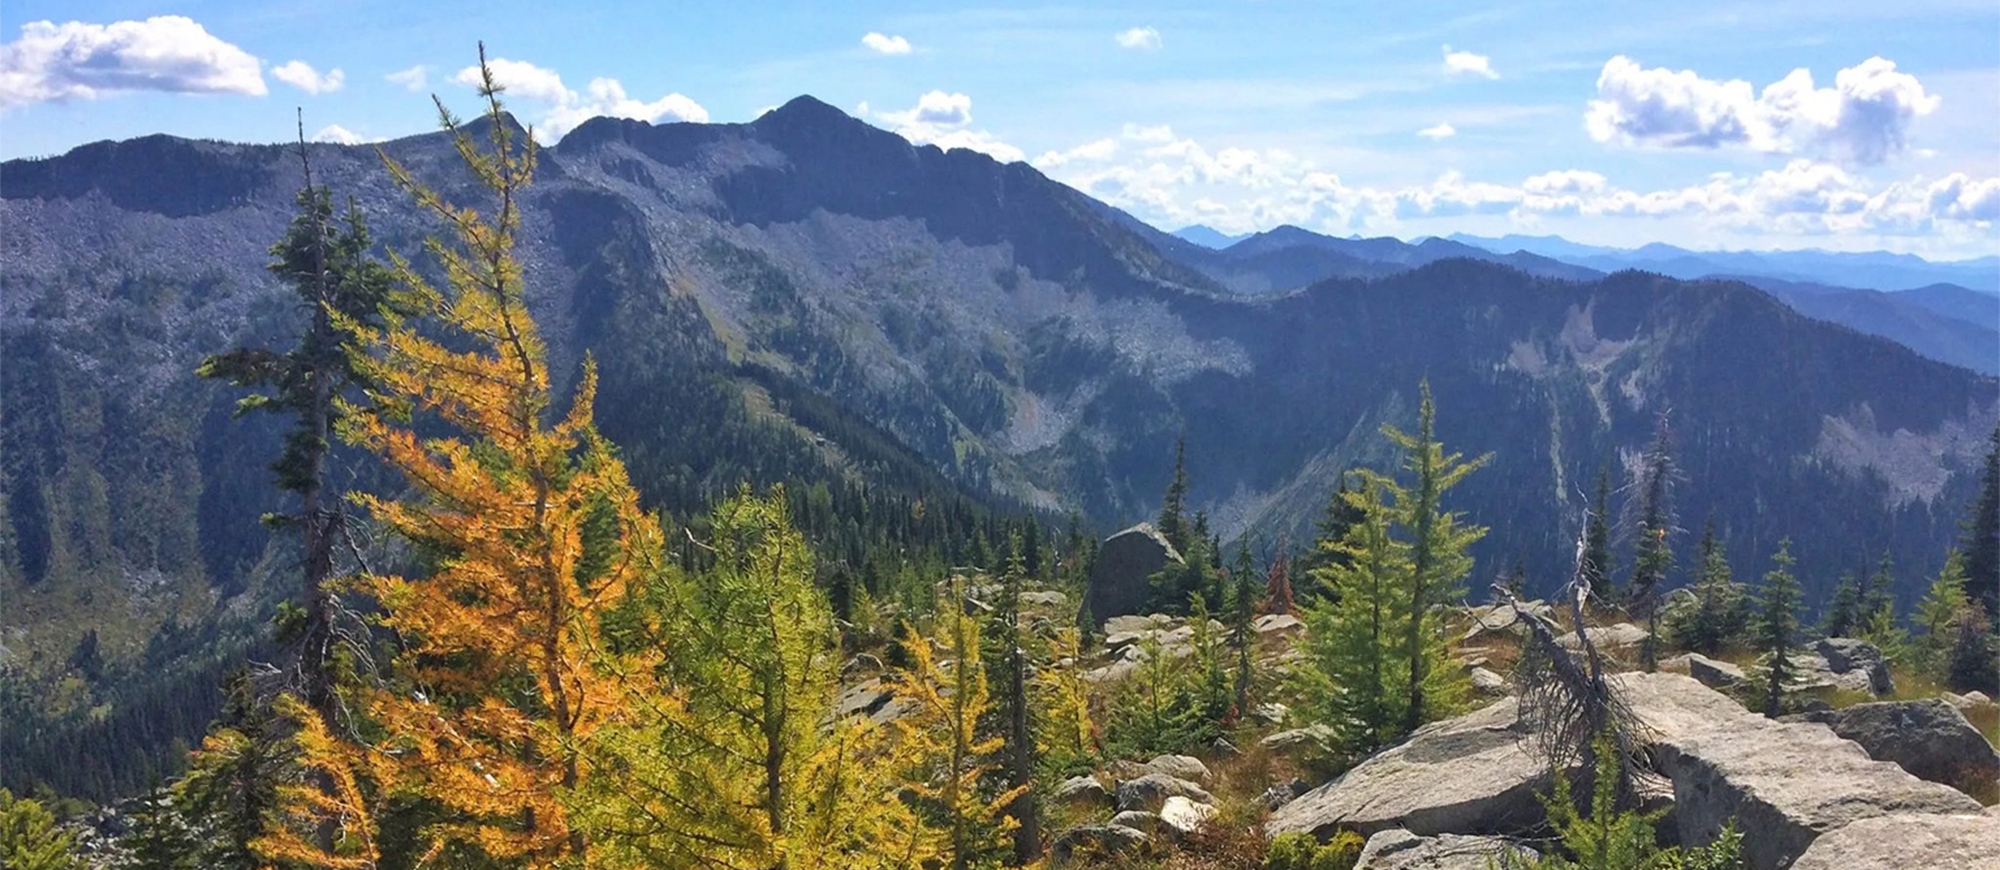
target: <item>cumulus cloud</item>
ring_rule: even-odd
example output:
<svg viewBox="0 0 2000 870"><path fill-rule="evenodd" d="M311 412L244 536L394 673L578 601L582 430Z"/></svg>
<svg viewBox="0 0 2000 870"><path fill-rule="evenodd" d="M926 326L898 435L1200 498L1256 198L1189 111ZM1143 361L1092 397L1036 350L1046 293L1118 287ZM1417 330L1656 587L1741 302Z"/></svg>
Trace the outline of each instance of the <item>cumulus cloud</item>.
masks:
<svg viewBox="0 0 2000 870"><path fill-rule="evenodd" d="M257 57L208 33L202 25L184 16L157 16L142 21L128 20L105 25L73 21L61 24L46 20L23 24L18 40L0 46L0 108L67 99L91 99L118 92L145 91L176 93L230 93L261 96L267 93Z"/></svg>
<svg viewBox="0 0 2000 870"><path fill-rule="evenodd" d="M1457 132L1451 124L1447 123L1440 124L1427 128L1418 131L1417 135L1434 140L1440 140L1454 136Z"/></svg>
<svg viewBox="0 0 2000 870"><path fill-rule="evenodd" d="M399 85L412 92L421 92L428 86L428 69L425 65L419 64L406 69L384 75L385 80Z"/></svg>
<svg viewBox="0 0 2000 870"><path fill-rule="evenodd" d="M311 95L338 91L344 84L344 72L336 67L324 74L319 73L310 65L298 60L293 60L270 70L273 77Z"/></svg>
<svg viewBox="0 0 2000 870"><path fill-rule="evenodd" d="M617 79L592 78L583 94L568 88L555 71L526 62L495 58L487 63L497 83L503 86L508 96L542 104L543 113L536 127L536 135L557 139L589 119L602 116L633 119L654 123L670 121L707 122L710 117L706 109L684 94L672 93L650 102L630 97ZM452 79L459 84L476 87L480 82L480 70L476 65L461 70Z"/></svg>
<svg viewBox="0 0 2000 870"><path fill-rule="evenodd" d="M861 38L862 45L875 52L886 55L906 55L911 53L913 49L911 43L904 37L899 35L891 36L876 32L869 32Z"/></svg>
<svg viewBox="0 0 2000 870"><path fill-rule="evenodd" d="M1489 57L1468 51L1453 51L1449 44L1442 47L1443 55L1443 68L1448 75L1478 76L1490 79L1498 78L1497 72L1492 68Z"/></svg>
<svg viewBox="0 0 2000 870"><path fill-rule="evenodd" d="M1585 118L1586 129L1596 141L1670 148L1742 147L1761 152L1785 154L1807 152L1846 163L1877 164L1905 149L1911 120L1936 110L1941 99L1928 93L1916 77L1897 70L1893 62L1877 56L1837 72L1832 88L1818 88L1810 72L1801 67L1757 93L1747 80L1709 80L1692 71L1645 67L1621 54L1606 62L1597 81L1597 98L1591 102Z"/></svg>
<svg viewBox="0 0 2000 870"><path fill-rule="evenodd" d="M323 128L312 136L311 141L344 145L355 145L383 141L379 138L366 137L349 130L337 124L332 124Z"/></svg>
<svg viewBox="0 0 2000 870"><path fill-rule="evenodd" d="M1121 48L1140 50L1159 50L1162 46L1161 34L1155 28L1148 26L1131 28L1113 35L1116 42Z"/></svg>
<svg viewBox="0 0 2000 870"><path fill-rule="evenodd" d="M1796 157L1780 168L1754 173L1718 173L1695 185L1648 190L1626 189L1597 171L1558 169L1514 181L1470 178L1448 170L1425 185L1377 187L1354 185L1282 149L1214 148L1163 127L1125 126L1119 135L1041 154L1033 164L1054 178L1162 227L1203 223L1225 232L1249 232L1289 223L1334 233L1388 232L1415 222L1473 216L1499 216L1516 225L1532 226L1546 216L1689 221L1723 234L1872 235L1991 237L2000 229L2000 179L1957 174L1878 185L1836 163Z"/></svg>
<svg viewBox="0 0 2000 870"><path fill-rule="evenodd" d="M963 148L982 152L1004 162L1025 160L1025 154L1018 148L999 139L990 133L972 128L972 100L967 94L932 90L920 96L916 105L908 110L871 113L874 119L884 122L890 130L917 144L930 144L945 149Z"/></svg>

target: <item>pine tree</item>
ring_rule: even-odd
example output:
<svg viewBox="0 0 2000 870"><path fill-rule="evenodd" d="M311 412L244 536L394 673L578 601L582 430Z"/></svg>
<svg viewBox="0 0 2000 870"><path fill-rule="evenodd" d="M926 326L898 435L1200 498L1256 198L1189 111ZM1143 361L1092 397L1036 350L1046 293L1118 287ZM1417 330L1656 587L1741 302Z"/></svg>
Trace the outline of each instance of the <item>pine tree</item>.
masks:
<svg viewBox="0 0 2000 870"><path fill-rule="evenodd" d="M1675 531L1674 499L1679 473L1673 456L1672 433L1667 412L1658 414L1655 436L1642 457L1636 512L1634 568L1626 592L1627 608L1636 616L1647 622L1648 633L1642 644L1642 662L1647 671L1655 670L1657 663L1655 637L1658 633L1658 616L1664 583L1674 563L1670 537Z"/></svg>
<svg viewBox="0 0 2000 870"><path fill-rule="evenodd" d="M999 685L1004 689L999 705L995 705L1005 758L1007 812L1014 835L1014 859L1025 865L1040 854L1039 809L1032 789L1036 747L1031 724L1028 690L1028 669L1021 620L1021 588L1026 576L1025 562L1018 556L1007 561L1001 576L1000 591L992 619L988 621Z"/></svg>
<svg viewBox="0 0 2000 870"><path fill-rule="evenodd" d="M1789 552L1790 540L1786 538L1773 558L1774 568L1765 575L1760 597L1761 610L1754 627L1757 651L1765 656L1764 667L1766 684L1763 696L1764 713L1772 718L1778 716L1786 684L1794 679L1798 670L1791 657L1798 649L1798 622L1799 584L1790 571L1795 561Z"/></svg>
<svg viewBox="0 0 2000 870"><path fill-rule="evenodd" d="M38 802L24 797L19 799L9 790L0 787L0 866L10 870L79 870L84 864L74 852L74 836L57 827L54 816Z"/></svg>
<svg viewBox="0 0 2000 870"><path fill-rule="evenodd" d="M1427 694L1456 670L1432 668L1442 641L1440 607L1464 593L1457 584L1470 572L1472 561L1466 550L1485 535L1486 528L1459 524L1459 515L1443 509L1442 496L1489 460L1490 455L1465 462L1457 453L1447 454L1434 436L1435 410L1427 380L1420 385L1419 431L1412 437L1389 427L1385 433L1404 450L1403 469L1414 477L1414 489L1394 487L1396 519L1410 534L1410 563L1405 600L1409 615L1400 628L1406 634L1402 644L1407 658L1407 705L1403 722L1405 733L1411 732L1448 705L1443 698L1427 698Z"/></svg>
<svg viewBox="0 0 2000 870"><path fill-rule="evenodd" d="M195 372L201 377L224 380L253 391L237 403L237 416L259 410L293 417L281 456L271 464L280 489L298 498L297 512L268 514L264 521L275 528L297 529L303 538L298 610L282 610L281 638L293 652L296 686L309 705L330 727L339 727L333 687L336 681L334 609L335 550L346 530L339 491L330 484L328 464L332 437L352 410L347 400L376 384L358 355L363 331L381 327L387 314L404 308L396 296L390 270L370 256L374 240L360 211L350 199L344 216L336 218L331 189L315 184L301 125L298 155L305 184L295 197L298 210L283 238L271 248L268 270L289 288L306 316L306 325L288 351L246 346L206 357Z"/></svg>
<svg viewBox="0 0 2000 870"><path fill-rule="evenodd" d="M1345 538L1334 545L1342 559L1325 561L1315 572L1316 584L1335 593L1312 601L1303 612L1307 630L1301 642L1308 666L1293 671L1309 716L1333 729L1335 747L1357 758L1395 741L1406 718L1408 658L1403 649L1408 637L1401 627L1408 616L1410 546L1392 535L1393 508L1385 502L1385 481L1373 474L1364 476L1360 488L1345 495L1361 512L1362 520L1349 528Z"/></svg>
<svg viewBox="0 0 2000 870"><path fill-rule="evenodd" d="M175 785L175 799L190 815L204 820L214 837L200 846L199 866L219 870L257 870L265 864L252 845L265 834L278 805L277 790L280 784L293 778L295 771L279 738L279 729L271 707L258 697L251 679L240 670L227 679L223 711L191 758L188 773Z"/></svg>
<svg viewBox="0 0 2000 870"><path fill-rule="evenodd" d="M1943 680L1949 653L1957 639L1953 633L1953 621L1958 612L1968 607L1962 555L1954 549L1948 554L1945 564L1916 607L1915 620L1919 632L1911 643L1912 663L1918 671L1935 679Z"/></svg>
<svg viewBox="0 0 2000 870"><path fill-rule="evenodd" d="M1852 572L1845 572L1837 580L1834 593L1823 620L1822 631L1829 637L1852 637L1863 622L1864 616L1862 600L1864 596L1863 581L1860 576Z"/></svg>
<svg viewBox="0 0 2000 870"><path fill-rule="evenodd" d="M129 809L131 831L124 840L128 858L119 865L122 870L188 870L199 865L194 863L195 839L164 788L156 784Z"/></svg>
<svg viewBox="0 0 2000 870"><path fill-rule="evenodd" d="M2000 692L2000 650L1983 609L1977 602L1972 602L1954 614L1949 630L1952 640L1946 662L1946 683L1952 690L1960 692L1980 691L1993 695Z"/></svg>
<svg viewBox="0 0 2000 870"><path fill-rule="evenodd" d="M914 711L895 722L899 758L914 768L907 777L916 793L942 817L943 833L937 858L952 870L969 870L999 853L1018 823L1005 812L1009 804L1027 790L1022 785L989 799L981 795L983 780L996 771L992 760L1005 744L1001 736L983 736L982 722L992 709L985 666L981 663L981 621L970 615L957 580L952 580L949 600L936 612L931 639L913 635L905 641L913 662L902 678L898 694L912 704Z"/></svg>
<svg viewBox="0 0 2000 870"><path fill-rule="evenodd" d="M486 103L486 148L440 108L461 160L492 200L481 209L450 203L391 159L390 175L420 206L452 228L456 240L426 245L448 283L436 288L403 257L393 258L397 282L438 330L392 315L381 329L336 317L372 348L359 367L372 384L380 411L344 417L342 433L375 452L412 485L408 499L356 496L380 524L434 557L427 577L363 574L353 586L382 604L380 623L401 643L389 685L367 693L366 712L383 736L369 756L395 761L384 773L396 791L414 792L438 808L440 820L419 832L431 849L468 849L494 859L540 868L585 859L590 845L563 800L588 774L586 751L595 733L629 715L628 693L646 671L641 662L611 662L599 633L604 615L660 567L665 541L655 520L641 512L623 465L592 424L596 368L587 360L566 414L549 421L555 401L543 341L527 309L521 268L512 251L524 194L537 162L534 141L512 127L482 49L480 94Z"/></svg>
<svg viewBox="0 0 2000 870"><path fill-rule="evenodd" d="M1256 641L1255 620L1261 603L1258 593L1258 576L1247 545L1239 544L1235 567L1231 573L1233 590L1229 611L1231 627L1230 644L1236 655L1236 671L1234 680L1233 709L1239 715L1246 711L1252 682L1252 655Z"/></svg>
<svg viewBox="0 0 2000 870"><path fill-rule="evenodd" d="M1612 594L1609 570L1611 561L1609 514L1610 479L1608 466L1601 466L1597 478L1594 498L1587 525L1584 556L1581 565L1583 579L1587 581L1593 594L1608 597Z"/></svg>
<svg viewBox="0 0 2000 870"><path fill-rule="evenodd" d="M1188 493L1188 482L1185 463L1185 435L1177 441L1173 472L1163 498L1162 506L1156 525L1164 538L1184 557L1188 555L1191 535L1186 512L1186 500Z"/></svg>
<svg viewBox="0 0 2000 870"><path fill-rule="evenodd" d="M1963 537L1959 549L1963 553L1968 597L1980 604L1985 613L2000 627L2000 425L1997 425L1990 439L1991 448L1984 465L1980 494L1964 524Z"/></svg>
<svg viewBox="0 0 2000 870"><path fill-rule="evenodd" d="M1681 647L1710 656L1718 655L1726 647L1739 641L1747 629L1747 597L1742 586L1733 582L1731 570L1711 516L1704 526L1703 535L1698 546L1699 574L1695 587L1693 608L1671 625L1670 633Z"/></svg>

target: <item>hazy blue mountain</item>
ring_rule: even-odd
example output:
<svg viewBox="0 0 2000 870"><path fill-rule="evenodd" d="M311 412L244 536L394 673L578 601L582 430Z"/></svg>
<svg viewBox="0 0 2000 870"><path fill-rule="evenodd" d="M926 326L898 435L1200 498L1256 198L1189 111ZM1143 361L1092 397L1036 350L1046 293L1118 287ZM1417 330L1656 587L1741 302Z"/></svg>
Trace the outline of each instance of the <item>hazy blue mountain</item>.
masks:
<svg viewBox="0 0 2000 870"><path fill-rule="evenodd" d="M1939 314L1985 328L2000 329L2000 297L1949 284L1936 284L1897 292L1898 298L1920 305Z"/></svg>
<svg viewBox="0 0 2000 870"><path fill-rule="evenodd" d="M2000 321L1998 316L1984 326L1939 312L1911 294L1918 291L1882 292L1789 281L1753 276L1734 277L1770 293L1805 315L1894 340L1926 356L1986 374L2000 374ZM1946 285L1938 285L1925 295L1940 305L1973 308L1980 299L1992 303L1996 315L2000 315L2000 298ZM1972 299L1958 298L1954 290Z"/></svg>
<svg viewBox="0 0 2000 870"><path fill-rule="evenodd" d="M1603 273L1529 253L1501 254L1442 238L1425 238L1412 243L1391 237L1363 238L1337 238L1287 224L1273 229L1253 234L1219 251L1187 245L1164 245L1161 249L1173 258L1240 293L1259 294L1292 290L1331 278L1373 278L1451 258L1465 258L1505 264L1535 276L1590 281Z"/></svg>
<svg viewBox="0 0 2000 870"><path fill-rule="evenodd" d="M1635 268L1688 279L1717 274L1745 275L1863 289L1902 290L1944 282L1988 293L2000 293L2000 255L1967 260L1935 262L1913 255L1884 252L1776 251L1694 251L1655 242L1632 250L1577 244L1556 236L1507 236L1488 238L1458 234L1452 239L1499 253L1522 250L1605 271Z"/></svg>
<svg viewBox="0 0 2000 870"><path fill-rule="evenodd" d="M1171 234L1188 241L1213 249L1224 249L1251 234L1226 234L1205 225L1195 224L1176 230Z"/></svg>

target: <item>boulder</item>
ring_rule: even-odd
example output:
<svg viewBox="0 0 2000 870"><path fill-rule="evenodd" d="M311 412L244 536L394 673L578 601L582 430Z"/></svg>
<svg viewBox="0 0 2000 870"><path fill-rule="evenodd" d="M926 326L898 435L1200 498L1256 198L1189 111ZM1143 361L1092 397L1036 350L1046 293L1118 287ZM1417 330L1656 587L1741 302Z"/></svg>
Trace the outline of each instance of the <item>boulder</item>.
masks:
<svg viewBox="0 0 2000 870"><path fill-rule="evenodd" d="M1254 717L1267 723L1275 725L1284 722L1289 712L1289 708L1284 704L1276 702L1268 702L1256 706L1251 713Z"/></svg>
<svg viewBox="0 0 2000 870"><path fill-rule="evenodd" d="M1531 860L1540 856L1535 850L1498 837L1447 835L1424 837L1399 827L1378 832L1369 837L1355 865L1355 870L1486 870L1497 865L1504 854L1512 853Z"/></svg>
<svg viewBox="0 0 2000 870"><path fill-rule="evenodd" d="M1119 782L1116 788L1116 805L1119 810L1156 810L1163 805L1167 798L1177 796L1185 797L1200 803L1208 804L1213 802L1212 796L1197 784L1171 776L1155 772L1132 779Z"/></svg>
<svg viewBox="0 0 2000 870"><path fill-rule="evenodd" d="M1260 634L1274 634L1295 633L1303 629L1303 623L1296 617L1289 614L1268 614L1257 618L1254 624L1255 631Z"/></svg>
<svg viewBox="0 0 2000 870"><path fill-rule="evenodd" d="M1705 685L1719 689L1726 689L1741 683L1745 678L1745 673L1741 668L1728 662L1711 659L1697 653L1690 653L1686 657L1689 675Z"/></svg>
<svg viewBox="0 0 2000 870"><path fill-rule="evenodd" d="M1146 834L1128 827L1105 824L1079 826L1063 832L1054 839L1051 845L1051 855L1056 865L1063 865L1084 857L1105 857L1137 853L1143 850L1147 842Z"/></svg>
<svg viewBox="0 0 2000 870"><path fill-rule="evenodd" d="M1865 703L1813 716L1828 725L1837 734L1860 745L1871 758L1895 763L1919 778L1955 786L1973 783L1990 783L2000 777L2000 756L1959 710L1941 699Z"/></svg>
<svg viewBox="0 0 2000 870"><path fill-rule="evenodd" d="M1815 644L1815 650L1826 662L1830 671L1837 675L1860 673L1866 677L1866 690L1878 696L1890 694L1895 690L1885 658L1877 647L1867 641L1849 638L1826 638Z"/></svg>
<svg viewBox="0 0 2000 870"><path fill-rule="evenodd" d="M1204 763L1195 757L1184 755L1161 755L1150 760L1144 765L1148 771L1164 774L1201 785L1206 785L1210 781L1211 773Z"/></svg>
<svg viewBox="0 0 2000 870"><path fill-rule="evenodd" d="M1078 776L1062 781L1050 794L1052 800L1057 803L1090 806L1109 806L1112 802L1110 791L1093 776Z"/></svg>
<svg viewBox="0 0 2000 870"><path fill-rule="evenodd" d="M1540 601L1520 602L1517 610L1515 605L1504 603L1487 607L1475 607L1469 613L1473 622L1460 640L1468 642L1495 632L1506 632L1517 635L1524 634L1527 628L1518 624L1518 620L1524 616L1547 618L1554 613L1549 605Z"/></svg>
<svg viewBox="0 0 2000 870"><path fill-rule="evenodd" d="M1333 729L1320 723L1299 728L1290 729L1273 733L1260 739L1259 745L1268 750L1279 753L1286 753L1312 749L1325 745L1333 736Z"/></svg>
<svg viewBox="0 0 2000 870"><path fill-rule="evenodd" d="M1054 608L1063 607L1067 602L1067 597L1062 592L1053 590L1044 590L1042 591L1028 591L1020 594L1020 601L1025 604Z"/></svg>
<svg viewBox="0 0 2000 870"><path fill-rule="evenodd" d="M1988 870L2000 866L2000 816L1988 814L1943 815L1889 815L1860 820L1817 838L1792 866L1792 870L1904 870L1909 867L1930 870Z"/></svg>
<svg viewBox="0 0 2000 870"><path fill-rule="evenodd" d="M1110 821L1110 825L1128 828L1150 835L1158 834L1162 820L1159 814L1143 810L1127 810L1115 814Z"/></svg>
<svg viewBox="0 0 2000 870"><path fill-rule="evenodd" d="M1151 577L1170 564L1181 564L1184 559L1150 523L1141 523L1107 538L1100 547L1092 567L1085 594L1085 603L1091 614L1100 619L1140 613L1147 607L1153 591Z"/></svg>
<svg viewBox="0 0 2000 870"><path fill-rule="evenodd" d="M1274 811L1296 799L1300 795L1310 790L1311 786L1303 780L1295 779L1288 782L1280 783L1268 787L1259 797L1267 811Z"/></svg>
<svg viewBox="0 0 2000 870"><path fill-rule="evenodd" d="M1651 635L1648 631L1630 623L1619 623L1609 626L1591 627L1585 628L1585 635L1594 647L1600 650L1640 646ZM1581 649L1581 645L1577 639L1575 632L1568 632L1556 638L1557 643L1567 649Z"/></svg>
<svg viewBox="0 0 2000 870"><path fill-rule="evenodd" d="M836 702L836 710L839 718L858 716L872 716L882 710L895 699L894 689L879 679L871 678L844 689Z"/></svg>
<svg viewBox="0 0 2000 870"><path fill-rule="evenodd" d="M1967 693L1963 696L1975 706L1994 705L1993 699L1981 691L1975 690Z"/></svg>
<svg viewBox="0 0 2000 870"><path fill-rule="evenodd" d="M1214 815L1215 811L1211 806L1195 802L1184 796L1171 796L1163 803L1158 815L1163 831L1171 838L1177 842L1194 833Z"/></svg>
<svg viewBox="0 0 2000 870"><path fill-rule="evenodd" d="M1469 676L1473 689L1480 694L1490 697L1504 697L1512 692L1508 681L1498 674L1484 667L1474 666L1469 669Z"/></svg>
<svg viewBox="0 0 2000 870"><path fill-rule="evenodd" d="M1710 843L1729 820L1745 833L1744 856L1753 870L1776 870L1790 865L1818 836L1858 820L1900 813L1977 813L1979 803L1950 788L1918 779L1896 765L1871 759L1860 747L1819 724L1777 722L1752 713L1737 703L1690 678L1672 674L1629 673L1612 676L1612 684L1656 738L1652 746L1655 766L1673 783L1675 821L1681 843Z"/></svg>
<svg viewBox="0 0 2000 870"><path fill-rule="evenodd" d="M1368 835L1401 827L1420 837L1444 834L1502 834L1532 828L1544 819L1544 810L1536 795L1546 784L1544 764L1524 750L1517 728L1517 702L1505 699L1471 714L1425 726L1403 743L1374 755L1333 781L1305 793L1273 813L1265 828L1271 836L1301 830L1326 841L1344 828Z"/></svg>

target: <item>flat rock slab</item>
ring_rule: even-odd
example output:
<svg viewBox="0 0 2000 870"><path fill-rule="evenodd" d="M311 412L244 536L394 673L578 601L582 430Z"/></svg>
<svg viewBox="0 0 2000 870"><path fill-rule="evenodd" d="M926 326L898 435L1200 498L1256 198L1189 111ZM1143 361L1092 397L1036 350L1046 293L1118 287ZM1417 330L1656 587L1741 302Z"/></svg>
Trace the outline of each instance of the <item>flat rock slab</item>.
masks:
<svg viewBox="0 0 2000 870"><path fill-rule="evenodd" d="M1619 623L1609 626L1585 628L1585 635L1594 647L1601 649L1638 646L1650 637L1650 632L1631 623ZM1556 639L1557 643L1567 649L1582 649L1574 631L1560 636Z"/></svg>
<svg viewBox="0 0 2000 870"><path fill-rule="evenodd" d="M1743 833L1746 863L1756 870L1776 870L1790 866L1819 836L1863 819L1900 814L1978 814L1983 808L1973 799L1951 788L1919 779L1891 763L1873 760L1858 746L1819 724L1777 722L1749 712L1736 702L1683 675L1634 673L1614 675L1611 682L1655 735L1655 765L1673 781L1677 822L1682 843L1707 844L1732 819Z"/></svg>
<svg viewBox="0 0 2000 870"><path fill-rule="evenodd" d="M1863 703L1837 710L1807 714L1810 719L1830 726L1835 733L1860 745L1872 758L1896 763L1919 778L1954 786L1993 782L2000 777L2000 756L1963 714L1944 700L1930 700Z"/></svg>
<svg viewBox="0 0 2000 870"><path fill-rule="evenodd" d="M1504 854L1513 853L1530 860L1540 857L1535 850L1495 837L1449 835L1422 837L1404 829L1390 829L1370 835L1355 865L1355 870L1487 870L1497 865Z"/></svg>
<svg viewBox="0 0 2000 870"><path fill-rule="evenodd" d="M1335 780L1306 793L1274 812L1265 826L1268 833L1309 832L1324 841L1345 828L1369 835L1398 827L1420 837L1444 834L1499 834L1528 829L1541 821L1545 813L1535 794L1545 785L1544 766L1524 749L1514 726L1518 719L1516 701L1504 700L1471 714L1423 727L1404 743L1373 756Z"/></svg>
<svg viewBox="0 0 2000 870"><path fill-rule="evenodd" d="M1892 815L1860 820L1818 838L1792 866L1792 870L1988 870L2000 866L2000 816L1989 813L1974 815Z"/></svg>

